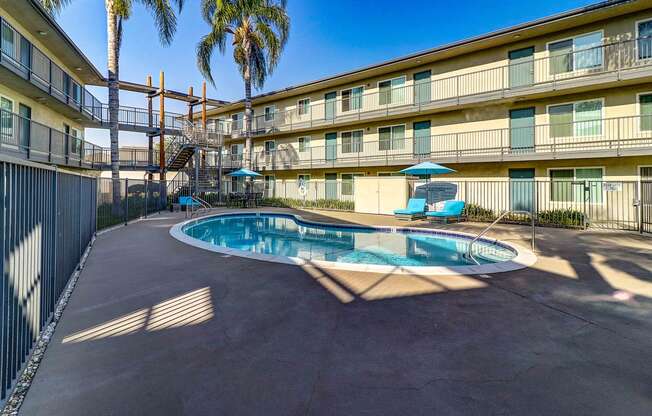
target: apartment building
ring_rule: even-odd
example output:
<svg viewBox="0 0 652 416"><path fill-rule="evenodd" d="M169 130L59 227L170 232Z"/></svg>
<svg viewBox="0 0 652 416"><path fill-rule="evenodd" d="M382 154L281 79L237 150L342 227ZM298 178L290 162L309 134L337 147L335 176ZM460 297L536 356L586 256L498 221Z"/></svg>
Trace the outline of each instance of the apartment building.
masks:
<svg viewBox="0 0 652 416"><path fill-rule="evenodd" d="M0 145L3 153L40 161L82 168L84 158L100 148L84 141L84 127L99 126L103 109L102 104L85 89L85 85L102 85L104 77L63 31L37 0L0 2L0 30L1 34L0 57Z"/></svg>
<svg viewBox="0 0 652 416"><path fill-rule="evenodd" d="M621 0L604 2L342 74L257 96L253 100L252 134L254 138L252 167L265 175L268 190L287 182L300 180L351 183L356 175L398 175L401 169L427 159L457 170L446 178L458 180L515 180L524 179L553 180L634 180L652 178L652 3L638 0ZM211 120L229 132L223 160L226 168L240 166L244 149L244 102L231 103L209 113ZM352 192L352 186L342 186L341 192Z"/></svg>

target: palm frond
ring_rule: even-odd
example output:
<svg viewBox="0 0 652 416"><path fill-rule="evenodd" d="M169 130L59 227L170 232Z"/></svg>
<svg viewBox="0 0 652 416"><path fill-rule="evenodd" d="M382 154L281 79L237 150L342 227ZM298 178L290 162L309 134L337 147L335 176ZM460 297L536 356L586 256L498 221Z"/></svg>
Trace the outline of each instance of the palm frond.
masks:
<svg viewBox="0 0 652 416"><path fill-rule="evenodd" d="M153 16L154 18L159 35L160 42L166 46L170 44L176 31L177 22L177 18L173 7L169 0L137 0L147 8ZM172 0L177 6L179 13L183 9L184 0Z"/></svg>
<svg viewBox="0 0 652 416"><path fill-rule="evenodd" d="M278 64L280 57L289 37L290 19L286 11L287 0L201 0L202 17L211 24L211 33L202 38L197 48L199 69L206 78L212 82L210 74L210 56L214 48L209 46L211 39L216 38L218 33L224 40L229 34L232 38L234 60L245 81L250 80L258 90L262 88L267 77L271 74ZM224 48L219 49L224 53Z"/></svg>
<svg viewBox="0 0 652 416"><path fill-rule="evenodd" d="M221 53L224 53L226 46L226 32L220 28L220 30L215 30L203 37L197 46L196 50L197 58L197 64L199 69L202 74L211 84L215 84L212 76L211 65L210 63L213 51L217 47Z"/></svg>
<svg viewBox="0 0 652 416"><path fill-rule="evenodd" d="M41 3L46 10L50 13L54 15L57 14L66 6L72 1L70 0L41 0Z"/></svg>

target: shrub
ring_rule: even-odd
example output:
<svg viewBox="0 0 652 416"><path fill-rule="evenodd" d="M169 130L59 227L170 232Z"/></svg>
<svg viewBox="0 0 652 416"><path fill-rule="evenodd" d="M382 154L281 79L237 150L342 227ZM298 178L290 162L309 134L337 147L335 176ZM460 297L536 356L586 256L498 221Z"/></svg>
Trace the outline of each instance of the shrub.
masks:
<svg viewBox="0 0 652 416"><path fill-rule="evenodd" d="M493 210L482 207L477 204L467 204L465 207L465 214L469 220L483 221L490 220L495 220L496 216Z"/></svg>
<svg viewBox="0 0 652 416"><path fill-rule="evenodd" d="M354 211L354 201L344 201L333 199L325 199L309 200L286 198L264 198L260 204L264 206L277 207L300 208L329 209L345 211Z"/></svg>
<svg viewBox="0 0 652 416"><path fill-rule="evenodd" d="M551 210L542 211L538 213L538 223L542 225L548 225L566 227L584 227L585 223L585 215L580 211L572 209L553 209Z"/></svg>

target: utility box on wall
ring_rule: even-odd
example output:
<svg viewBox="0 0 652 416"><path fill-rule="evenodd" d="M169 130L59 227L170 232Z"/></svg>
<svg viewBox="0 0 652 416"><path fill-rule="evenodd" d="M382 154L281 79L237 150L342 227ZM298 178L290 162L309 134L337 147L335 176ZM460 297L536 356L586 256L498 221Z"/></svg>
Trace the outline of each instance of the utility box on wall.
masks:
<svg viewBox="0 0 652 416"><path fill-rule="evenodd" d="M354 178L354 194L355 212L377 214L393 215L394 210L401 208L405 208L409 197L409 187L408 178L404 176L390 176L386 177L368 176L360 176Z"/></svg>

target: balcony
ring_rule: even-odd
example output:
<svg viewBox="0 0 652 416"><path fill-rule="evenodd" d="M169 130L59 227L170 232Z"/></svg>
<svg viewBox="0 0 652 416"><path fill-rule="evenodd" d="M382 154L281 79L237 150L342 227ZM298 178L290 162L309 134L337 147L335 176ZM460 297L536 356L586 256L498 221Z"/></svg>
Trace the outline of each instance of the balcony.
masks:
<svg viewBox="0 0 652 416"><path fill-rule="evenodd" d="M67 73L5 21L0 18L0 25L7 38L3 37L0 54L0 80L9 87L52 107L62 114L72 119L79 120L84 126L109 128L109 106L101 102L91 93L77 82ZM124 106L120 106L118 114L120 130L148 133L158 132L160 125L160 113L152 110L151 117L147 109ZM186 122L186 116L171 112L165 112L165 122L166 134L176 134L181 130Z"/></svg>
<svg viewBox="0 0 652 416"><path fill-rule="evenodd" d="M302 152L292 144L274 151L259 151L253 155L253 167L258 170L306 169L320 168L409 165L425 160L433 160L444 163L519 161L645 155L652 154L652 116L634 116L618 118L601 119L563 124L539 125L523 128L484 130L436 135L427 137L411 137L381 141L361 141L331 146L312 147Z"/></svg>
<svg viewBox="0 0 652 416"><path fill-rule="evenodd" d="M96 168L103 163L105 150L98 146L73 136L4 110L0 110L0 152L6 154L23 159L65 166L84 168Z"/></svg>
<svg viewBox="0 0 652 416"><path fill-rule="evenodd" d="M381 91L359 94L351 93L343 99L339 96L331 101L316 103L306 107L255 116L252 120L252 134L258 136L324 128L361 122L403 117L416 114L450 110L490 102L513 101L519 98L534 98L552 94L556 91L573 92L593 86L604 88L628 83L652 80L652 38L640 38L550 56L510 65L504 65L478 71L460 74L413 85L399 86ZM244 121L218 120L217 124L233 138L244 137Z"/></svg>

